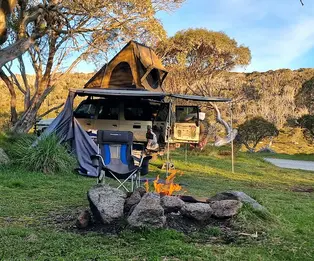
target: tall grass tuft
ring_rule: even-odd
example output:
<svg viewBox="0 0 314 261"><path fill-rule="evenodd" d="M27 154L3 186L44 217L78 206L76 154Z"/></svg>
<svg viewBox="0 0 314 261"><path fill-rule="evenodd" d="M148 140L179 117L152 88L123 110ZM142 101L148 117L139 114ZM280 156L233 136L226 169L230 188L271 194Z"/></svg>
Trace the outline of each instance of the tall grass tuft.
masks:
<svg viewBox="0 0 314 261"><path fill-rule="evenodd" d="M46 173L55 173L69 171L73 169L75 165L75 159L68 151L66 147L60 144L56 135L50 135L38 141L37 146L32 146L33 140L26 137L22 137L14 143L10 151L11 156L13 156L12 160L22 167L31 171L34 171Z"/></svg>

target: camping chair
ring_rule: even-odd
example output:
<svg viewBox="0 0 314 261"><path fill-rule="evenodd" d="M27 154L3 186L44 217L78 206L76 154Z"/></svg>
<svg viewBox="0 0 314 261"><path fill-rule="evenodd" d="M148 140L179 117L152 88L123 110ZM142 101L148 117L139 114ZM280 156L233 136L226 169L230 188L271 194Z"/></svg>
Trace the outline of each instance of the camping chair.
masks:
<svg viewBox="0 0 314 261"><path fill-rule="evenodd" d="M136 187L139 187L141 174L144 175L148 173L148 163L152 156L146 156L142 153L141 157L137 158L132 155L133 133L128 131L118 131L98 130L97 134L98 154L91 156L93 166L98 169L98 177L97 182L102 183L105 177L112 178L119 182L118 188L123 187L127 191L129 191L125 185L127 181L131 181L131 190L134 191L134 180ZM134 165L134 160L138 161L138 165Z"/></svg>

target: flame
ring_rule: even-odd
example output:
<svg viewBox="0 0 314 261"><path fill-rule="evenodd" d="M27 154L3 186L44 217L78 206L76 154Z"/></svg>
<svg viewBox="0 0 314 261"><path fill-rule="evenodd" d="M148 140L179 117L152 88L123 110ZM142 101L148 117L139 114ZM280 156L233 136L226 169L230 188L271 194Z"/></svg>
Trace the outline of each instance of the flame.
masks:
<svg viewBox="0 0 314 261"><path fill-rule="evenodd" d="M177 192L181 190L183 188L178 184L174 183L174 180L176 177L177 172L178 174L182 175L183 173L176 170L170 170L170 174L166 179L164 184L158 182L159 180L159 174L153 182L154 188L156 193L162 194L165 195L171 195L175 192ZM147 181L147 185L145 182L145 186L147 193L149 189L148 183Z"/></svg>

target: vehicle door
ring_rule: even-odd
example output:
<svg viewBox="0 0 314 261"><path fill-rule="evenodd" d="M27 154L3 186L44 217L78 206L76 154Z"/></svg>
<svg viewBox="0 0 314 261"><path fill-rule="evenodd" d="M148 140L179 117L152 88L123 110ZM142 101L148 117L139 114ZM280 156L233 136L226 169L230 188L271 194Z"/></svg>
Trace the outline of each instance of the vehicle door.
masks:
<svg viewBox="0 0 314 261"><path fill-rule="evenodd" d="M199 110L198 106L176 106L175 109L175 121L173 127L173 133L172 140L173 142L192 143L198 143L200 140L200 133L199 114Z"/></svg>
<svg viewBox="0 0 314 261"><path fill-rule="evenodd" d="M115 131L119 130L119 120L120 108L120 104L119 100L115 99L99 99L98 104L98 109L97 118L95 121L95 128L98 130L111 130Z"/></svg>
<svg viewBox="0 0 314 261"><path fill-rule="evenodd" d="M78 121L85 131L86 130L87 132L91 132L94 130L95 126L96 105L96 104L95 100L91 100L89 99L80 103L76 110L74 112L74 116Z"/></svg>
<svg viewBox="0 0 314 261"><path fill-rule="evenodd" d="M149 101L142 100L138 99L126 99L123 103L123 118L120 118L120 131L129 131L133 132L134 137L134 141L141 142L146 142L147 125L152 126L152 109L150 106Z"/></svg>

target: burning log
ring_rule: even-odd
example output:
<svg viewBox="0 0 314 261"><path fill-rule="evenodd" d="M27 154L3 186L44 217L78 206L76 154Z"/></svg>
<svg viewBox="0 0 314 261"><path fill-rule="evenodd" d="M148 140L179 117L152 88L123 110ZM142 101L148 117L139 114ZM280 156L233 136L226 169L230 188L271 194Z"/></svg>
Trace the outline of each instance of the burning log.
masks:
<svg viewBox="0 0 314 261"><path fill-rule="evenodd" d="M203 197L199 197L186 195L178 195L179 198L185 202L192 203L208 203L208 198Z"/></svg>
<svg viewBox="0 0 314 261"><path fill-rule="evenodd" d="M170 174L163 183L159 182L159 174L153 182L154 188L154 192L159 194L162 195L166 195L171 196L174 192L178 192L182 190L182 186L178 184L174 183L174 179L176 178L176 174L179 173L180 175L184 174L182 172L172 169L174 170L170 170ZM146 192L149 192L149 186L148 179L145 183L145 186Z"/></svg>

